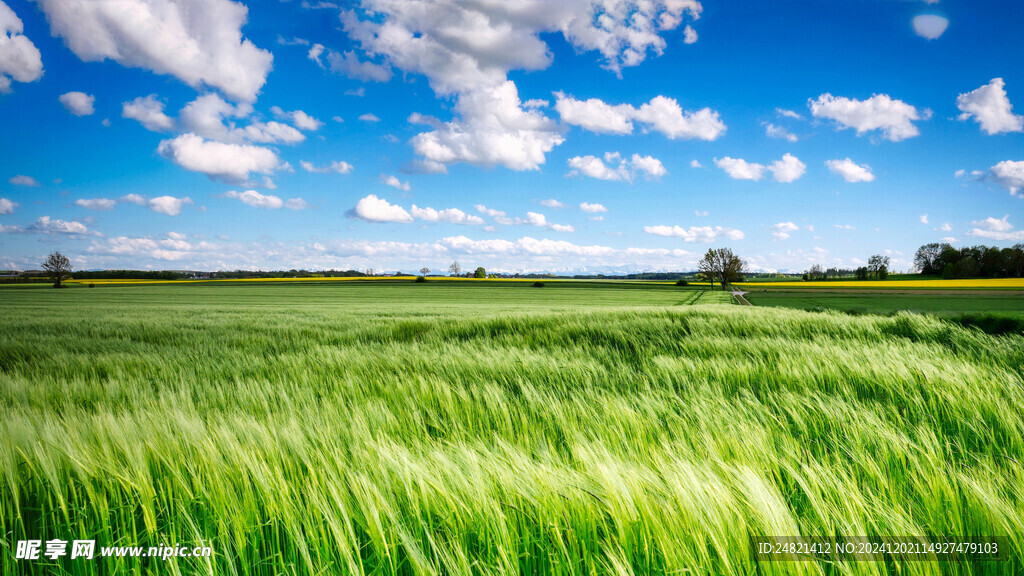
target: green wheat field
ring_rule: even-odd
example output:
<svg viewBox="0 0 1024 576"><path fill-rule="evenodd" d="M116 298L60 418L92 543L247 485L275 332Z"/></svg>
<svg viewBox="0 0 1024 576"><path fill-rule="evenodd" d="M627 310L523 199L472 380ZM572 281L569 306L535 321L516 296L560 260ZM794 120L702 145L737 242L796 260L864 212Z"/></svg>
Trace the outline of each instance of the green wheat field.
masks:
<svg viewBox="0 0 1024 576"><path fill-rule="evenodd" d="M1021 574L1024 554L1024 336L994 336L926 315L861 316L733 305L728 294L668 286L581 284L340 282L332 284L170 285L53 289L12 287L0 290L0 574L418 575L507 574L850 575ZM1009 559L999 562L755 562L749 538L767 535L1005 537ZM98 546L207 545L212 558L14 561L13 547L21 539L95 539Z"/></svg>

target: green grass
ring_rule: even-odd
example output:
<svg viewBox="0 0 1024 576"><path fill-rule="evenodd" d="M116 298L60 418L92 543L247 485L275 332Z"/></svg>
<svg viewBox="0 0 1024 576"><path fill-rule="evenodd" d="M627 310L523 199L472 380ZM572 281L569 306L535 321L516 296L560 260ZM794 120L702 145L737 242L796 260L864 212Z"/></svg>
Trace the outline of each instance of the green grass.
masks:
<svg viewBox="0 0 1024 576"><path fill-rule="evenodd" d="M762 292L752 291L745 297L755 305L792 308L805 310L830 309L848 312L879 314L889 314L900 311L953 315L972 313L998 313L1007 315L1024 316L1024 295L1014 295L965 293L921 294L864 292L859 293L806 290L796 292L774 291Z"/></svg>
<svg viewBox="0 0 1024 576"><path fill-rule="evenodd" d="M727 305L730 295L669 287L636 289L597 286L407 284L148 286L62 290L4 290L0 302L0 530L0 573L73 574L892 574L1019 574L1021 563L753 563L747 541L751 535L999 535L1008 537L1011 559L1024 556L1024 337L990 336L922 315L861 316ZM26 538L95 538L98 545L206 544L214 548L212 560L13 562L10 547Z"/></svg>

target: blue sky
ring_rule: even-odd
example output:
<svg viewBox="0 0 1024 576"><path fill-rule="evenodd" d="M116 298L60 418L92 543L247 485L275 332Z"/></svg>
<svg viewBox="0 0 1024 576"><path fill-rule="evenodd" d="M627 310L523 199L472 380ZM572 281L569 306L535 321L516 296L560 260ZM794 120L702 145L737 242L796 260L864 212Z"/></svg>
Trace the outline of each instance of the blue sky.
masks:
<svg viewBox="0 0 1024 576"><path fill-rule="evenodd" d="M689 270L709 247L730 246L758 270L802 271L813 265L856 267L874 253L888 253L896 270L909 269L917 246L935 241L1006 246L1024 241L1024 7L1013 1L903 0L761 1L631 0L365 0L358 2L187 0L123 0L119 2L0 0L0 269L33 269L53 249L67 253L76 268L233 269L339 268L443 271L452 262L504 271L590 271Z"/></svg>

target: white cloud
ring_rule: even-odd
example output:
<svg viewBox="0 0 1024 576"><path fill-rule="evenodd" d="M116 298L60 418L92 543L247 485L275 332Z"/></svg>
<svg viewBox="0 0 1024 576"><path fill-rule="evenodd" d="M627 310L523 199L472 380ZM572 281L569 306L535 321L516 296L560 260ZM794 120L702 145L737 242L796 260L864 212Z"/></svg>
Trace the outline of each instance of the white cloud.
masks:
<svg viewBox="0 0 1024 576"><path fill-rule="evenodd" d="M146 207L155 212L173 216L179 215L184 205L192 204L194 202L188 197L179 198L170 196L163 196L152 198L147 198L137 194L128 194L120 198L119 201L131 203Z"/></svg>
<svg viewBox="0 0 1024 576"><path fill-rule="evenodd" d="M88 235L98 235L98 233L90 231L85 224L75 221L68 221L57 219L52 219L48 216L42 216L29 226L28 231L49 234Z"/></svg>
<svg viewBox="0 0 1024 576"><path fill-rule="evenodd" d="M317 43L313 44L307 54L308 59L312 60L317 64L322 67L324 66L320 58L324 52L326 48L322 45Z"/></svg>
<svg viewBox="0 0 1024 576"><path fill-rule="evenodd" d="M63 106L72 114L79 116L87 116L95 113L94 104L95 97L91 95L76 91L61 94L58 99Z"/></svg>
<svg viewBox="0 0 1024 576"><path fill-rule="evenodd" d="M773 239L784 240L790 238L792 232L799 230L799 227L792 222L782 222L771 226Z"/></svg>
<svg viewBox="0 0 1024 576"><path fill-rule="evenodd" d="M945 31L948 27L949 23L948 19L938 15L932 14L922 14L913 18L912 23L915 33L921 37L931 40L939 38Z"/></svg>
<svg viewBox="0 0 1024 576"><path fill-rule="evenodd" d="M980 221L973 221L971 224L976 227L965 233L969 236L973 236L985 238L998 241L1024 241L1024 230L1020 230L1014 231L1013 225L1008 222L1008 214L1001 219L990 217Z"/></svg>
<svg viewBox="0 0 1024 576"><path fill-rule="evenodd" d="M322 122L301 110L290 111L286 112L279 107L273 106L270 111L276 116L282 118L290 119L298 129L309 131L315 131L324 125Z"/></svg>
<svg viewBox="0 0 1024 576"><path fill-rule="evenodd" d="M230 191L223 194L224 198L236 199L249 206L274 210L285 208L293 210L302 210L308 208L307 202L300 198L293 198L286 201L275 195L265 195L253 190L242 191L244 192Z"/></svg>
<svg viewBox="0 0 1024 576"><path fill-rule="evenodd" d="M1024 161L1003 161L990 168L990 175L996 183L1008 189L1012 195L1016 196L1020 194L1022 189L1024 189Z"/></svg>
<svg viewBox="0 0 1024 576"><path fill-rule="evenodd" d="M232 105L213 93L203 95L188 104L181 110L180 116L184 129L201 137L228 143L239 144L246 142L295 144L305 140L305 136L297 129L289 125L273 121L267 122L255 122L243 128L236 127L235 122L226 120L230 118L244 118L252 114L252 107L248 104ZM280 116L291 118L302 111L286 113L276 106L271 109ZM302 113L298 118L307 121L318 122Z"/></svg>
<svg viewBox="0 0 1024 576"><path fill-rule="evenodd" d="M383 184L393 187L400 190L407 191L412 190L409 181L403 182L400 179L393 175L382 175L380 179Z"/></svg>
<svg viewBox="0 0 1024 576"><path fill-rule="evenodd" d="M65 0L35 0L46 14L53 34L63 37L66 45L83 61L92 62L110 59L125 66L142 68L174 76L196 89L206 86L216 88L235 100L252 101L264 84L274 56L241 36L241 27L246 23L248 9L243 4L229 0L135 0L72 2Z"/></svg>
<svg viewBox="0 0 1024 576"><path fill-rule="evenodd" d="M565 206L563 203L558 201L554 199L547 199L540 201L540 204L546 207L557 209L562 208Z"/></svg>
<svg viewBox="0 0 1024 576"><path fill-rule="evenodd" d="M1005 81L1001 78L994 78L988 84L968 93L959 95L957 99L957 106L961 113L957 119L964 121L973 118L980 126L983 131L990 135L1004 133L1024 131L1024 116L1016 115L1012 113L1012 106L1005 90Z"/></svg>
<svg viewBox="0 0 1024 576"><path fill-rule="evenodd" d="M692 26L688 25L684 28L684 44L695 44L698 40L698 34Z"/></svg>
<svg viewBox="0 0 1024 576"><path fill-rule="evenodd" d="M23 23L13 11L8 7L6 3L0 0L0 94L10 93L12 81L26 83L38 80L43 75L43 67L39 50L23 33Z"/></svg>
<svg viewBox="0 0 1024 576"><path fill-rule="evenodd" d="M715 158L714 161L717 166L728 174L731 178L739 180L749 180L758 181L763 177L765 170L765 166L755 163L750 163L742 159L735 159L727 156L721 159Z"/></svg>
<svg viewBox="0 0 1024 576"><path fill-rule="evenodd" d="M187 204L192 204L192 200L187 197L180 198L169 196L161 196L152 198L148 202L149 208L155 212L173 216L180 214L183 206Z"/></svg>
<svg viewBox="0 0 1024 576"><path fill-rule="evenodd" d="M315 173L327 173L334 172L340 174L348 174L353 170L353 166L347 162L343 161L334 161L321 167L317 167L313 163L306 161L300 161L300 166L308 172Z"/></svg>
<svg viewBox="0 0 1024 576"><path fill-rule="evenodd" d="M705 217L709 215L709 211L707 211L695 210L695 216L701 217Z"/></svg>
<svg viewBox="0 0 1024 576"><path fill-rule="evenodd" d="M876 178L871 171L870 166L866 165L859 165L849 158L828 160L825 163L829 170L834 173L843 177L845 181L850 183L863 182L871 182Z"/></svg>
<svg viewBox="0 0 1024 576"><path fill-rule="evenodd" d="M471 225L481 225L484 223L483 219L477 216L467 214L460 210L455 208L440 210L436 210L430 207L420 208L414 204L411 208L411 213L414 218L421 220L432 222L445 222L454 224Z"/></svg>
<svg viewBox="0 0 1024 576"><path fill-rule="evenodd" d="M158 100L155 94L144 97L139 97L129 102L124 102L122 106L122 117L137 120L148 130L156 132L164 132L173 130L175 125L174 121L164 113L164 103Z"/></svg>
<svg viewBox="0 0 1024 576"><path fill-rule="evenodd" d="M594 133L625 134L632 134L634 127L632 121L636 110L628 104L610 105L596 98L585 100L577 100L560 92L555 92L556 101L555 107L563 123L581 127Z"/></svg>
<svg viewBox="0 0 1024 576"><path fill-rule="evenodd" d="M592 203L582 202L579 206L582 211L591 214L604 213L608 212L607 208L601 204L597 203Z"/></svg>
<svg viewBox="0 0 1024 576"><path fill-rule="evenodd" d="M929 224L929 219L927 214L924 214L919 217L919 221L923 224Z"/></svg>
<svg viewBox="0 0 1024 576"><path fill-rule="evenodd" d="M720 226L711 227L707 226L701 227L691 227L687 229L679 226L670 226L660 225L658 226L644 226L642 230L646 233L661 236L682 238L685 242L694 243L711 243L716 241L720 236L730 240L741 240L745 237L742 231L730 228L724 228Z"/></svg>
<svg viewBox="0 0 1024 576"><path fill-rule="evenodd" d="M496 87L481 89L461 95L456 104L456 110L461 118L438 127L432 131L419 134L412 139L413 149L426 160L441 164L463 162L486 167L501 165L513 170L537 170L545 161L546 153L564 141L561 131L554 122L535 109L524 108L521 104L515 84L508 81Z"/></svg>
<svg viewBox="0 0 1024 576"><path fill-rule="evenodd" d="M10 178L9 183L13 185L31 187L38 187L41 185L38 180L32 177L24 175L17 175Z"/></svg>
<svg viewBox="0 0 1024 576"><path fill-rule="evenodd" d="M788 109L776 108L775 110L776 114L780 117L784 117L793 119L798 120L803 120L803 116L796 112Z"/></svg>
<svg viewBox="0 0 1024 576"><path fill-rule="evenodd" d="M206 140L195 134L189 133L159 143L158 152L181 167L191 171L203 173L211 178L234 182L245 182L252 173L271 174L280 167L281 163L276 153L270 149L249 145L231 144Z"/></svg>
<svg viewBox="0 0 1024 576"><path fill-rule="evenodd" d="M952 244L958 243L958 239L954 237L948 236L939 239L940 244L941 243Z"/></svg>
<svg viewBox="0 0 1024 576"><path fill-rule="evenodd" d="M691 160L690 164L691 168L702 168L701 164L698 160L694 159L695 160Z"/></svg>
<svg viewBox="0 0 1024 576"><path fill-rule="evenodd" d="M895 142L918 136L920 132L913 121L927 119L931 112L920 112L914 107L902 101L893 99L884 94L876 94L866 100L860 101L843 97L835 97L827 93L808 103L814 117L835 120L841 129L854 128L859 136L874 130L880 130L886 139Z"/></svg>
<svg viewBox="0 0 1024 576"><path fill-rule="evenodd" d="M833 227L837 229L848 230L853 230L857 229L854 226L850 225L843 225L837 224Z"/></svg>
<svg viewBox="0 0 1024 576"><path fill-rule="evenodd" d="M557 91L555 108L559 113L563 123L580 127L596 133L631 134L634 128L633 121L642 122L647 129L659 132L671 139L688 139L715 140L727 130L717 111L706 108L693 112L684 112L676 100L659 95L637 108L628 104L610 105L596 98L581 101Z"/></svg>
<svg viewBox="0 0 1024 576"><path fill-rule="evenodd" d="M798 141L798 137L788 131L784 128L771 123L763 123L767 137L778 139L783 139L794 143Z"/></svg>
<svg viewBox="0 0 1024 576"><path fill-rule="evenodd" d="M630 158L624 158L617 152L610 152L605 154L603 160L591 155L570 158L567 163L571 169L567 176L583 175L592 178L606 180L632 182L637 173L643 173L646 178L651 179L659 178L668 173L661 161L650 156L642 156L635 154Z"/></svg>
<svg viewBox="0 0 1024 576"><path fill-rule="evenodd" d="M0 215L5 215L12 214L17 206L19 206L19 204L10 200L6 198L0 198Z"/></svg>
<svg viewBox="0 0 1024 576"><path fill-rule="evenodd" d="M344 76L361 81L388 82L392 76L391 67L387 64L378 64L362 60L352 51L347 51L343 53L339 53L332 50L328 52L327 60L331 71Z"/></svg>
<svg viewBox="0 0 1024 576"><path fill-rule="evenodd" d="M934 229L937 231L948 232L952 231L953 227L952 227L951 223L948 222L944 223L940 226Z"/></svg>
<svg viewBox="0 0 1024 576"><path fill-rule="evenodd" d="M359 116L358 119L365 122L379 122L382 120L373 113L366 113Z"/></svg>
<svg viewBox="0 0 1024 576"><path fill-rule="evenodd" d="M550 224L549 227L552 230L558 232L575 232L575 227L571 225Z"/></svg>
<svg viewBox="0 0 1024 576"><path fill-rule="evenodd" d="M387 200L380 198L373 194L371 194L359 200L356 206L348 213L350 216L371 222L380 222L409 223L413 222L413 218L405 209L400 206L390 204Z"/></svg>
<svg viewBox="0 0 1024 576"><path fill-rule="evenodd" d="M116 205L116 200L105 198L94 198L92 199L79 199L75 201L75 205L91 210L112 210Z"/></svg>
<svg viewBox="0 0 1024 576"><path fill-rule="evenodd" d="M767 169L771 171L775 180L781 183L790 183L795 181L802 177L806 171L806 165L800 161L797 157L787 153L779 160L772 163Z"/></svg>

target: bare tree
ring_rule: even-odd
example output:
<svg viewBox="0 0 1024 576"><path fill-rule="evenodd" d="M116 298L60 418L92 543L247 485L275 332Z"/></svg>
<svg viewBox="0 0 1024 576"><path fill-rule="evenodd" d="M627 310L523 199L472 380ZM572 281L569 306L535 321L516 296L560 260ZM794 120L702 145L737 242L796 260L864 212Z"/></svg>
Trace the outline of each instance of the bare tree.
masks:
<svg viewBox="0 0 1024 576"><path fill-rule="evenodd" d="M724 291L726 285L731 282L742 280L745 263L728 248L720 248L718 249L709 249L698 265L698 271L703 278L710 282L720 282Z"/></svg>
<svg viewBox="0 0 1024 576"><path fill-rule="evenodd" d="M431 269L427 267L424 267L420 269L421 274L424 278L431 270Z"/></svg>
<svg viewBox="0 0 1024 576"><path fill-rule="evenodd" d="M54 288L62 288L62 279L69 277L72 269L69 259L58 251L51 252L42 265L42 267L54 281Z"/></svg>
<svg viewBox="0 0 1024 576"><path fill-rule="evenodd" d="M449 271L452 276L457 276L461 275L462 270L460 265L457 261L453 261L449 268Z"/></svg>

